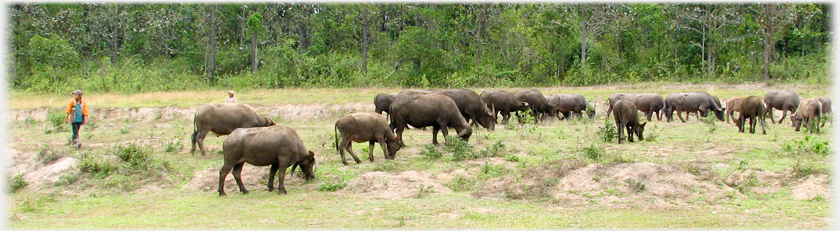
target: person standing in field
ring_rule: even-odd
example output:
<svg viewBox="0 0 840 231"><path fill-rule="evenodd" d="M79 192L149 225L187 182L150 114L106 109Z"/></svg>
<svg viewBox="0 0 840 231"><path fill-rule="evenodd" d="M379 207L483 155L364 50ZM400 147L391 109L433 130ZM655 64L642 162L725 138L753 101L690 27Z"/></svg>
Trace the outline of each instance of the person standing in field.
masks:
<svg viewBox="0 0 840 231"><path fill-rule="evenodd" d="M81 125L86 125L89 112L86 103L82 99L83 93L81 90L77 90L71 93L74 95L74 100L71 100L68 105L66 111L67 115L65 123L71 123L72 127L72 138L70 144L75 146L80 143L79 140L79 132Z"/></svg>
<svg viewBox="0 0 840 231"><path fill-rule="evenodd" d="M231 90L227 93L229 93L229 98L226 99L225 103L237 103L237 100L234 96L234 92L235 91Z"/></svg>

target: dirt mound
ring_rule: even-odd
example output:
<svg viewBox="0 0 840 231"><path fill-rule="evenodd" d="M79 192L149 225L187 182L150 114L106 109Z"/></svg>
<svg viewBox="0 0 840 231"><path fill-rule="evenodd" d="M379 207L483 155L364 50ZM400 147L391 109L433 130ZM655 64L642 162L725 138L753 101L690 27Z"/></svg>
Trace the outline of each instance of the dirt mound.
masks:
<svg viewBox="0 0 840 231"><path fill-rule="evenodd" d="M29 153L19 152L13 149L7 149L6 152L13 160L6 163L11 163L11 165L6 167L9 169L9 176L12 177L22 174L23 180L28 183L27 188L38 190L46 190L52 187L54 183L60 180L62 176L69 172L78 171L77 165L79 161L78 159L67 157L56 156L54 160L49 160L45 161L38 153ZM41 153L47 153L52 152L49 150L45 150Z"/></svg>
<svg viewBox="0 0 840 231"><path fill-rule="evenodd" d="M193 175L192 179L181 188L189 190L214 191L218 190L219 176L219 171L222 166L196 171ZM255 166L246 164L243 168L241 175L243 183L248 191L263 190L267 191L268 177L270 166ZM225 180L225 189L226 193L238 192L239 190L231 171L227 176ZM296 184L304 180L299 177L293 177L287 174L285 178L285 186L292 184ZM281 172L278 172L278 176L275 176L275 189L278 185L278 177Z"/></svg>
<svg viewBox="0 0 840 231"><path fill-rule="evenodd" d="M808 200L815 199L819 197L826 199L833 199L832 196L831 190L829 189L830 185L830 181L827 175L819 174L821 175L812 175L807 178L800 184L794 187L791 194L794 199L801 200Z"/></svg>
<svg viewBox="0 0 840 231"><path fill-rule="evenodd" d="M372 198L389 199L396 199L427 196L425 195L444 193L452 193L451 189L439 183L435 176L424 172L410 171L406 171L395 174L386 172L376 171L362 174L348 182L345 188L334 193L344 194L354 194Z"/></svg>
<svg viewBox="0 0 840 231"><path fill-rule="evenodd" d="M563 160L529 170L517 181L516 176L508 176L490 180L484 187L472 194L478 197L492 197L518 199L549 199L568 205L582 205L594 203L606 206L629 207L639 206L644 207L670 207L681 206L699 200L714 201L719 198L727 196L727 192L734 190L726 186L719 186L709 181L702 180L678 166L666 165L654 163L625 163L587 164L574 160Z"/></svg>

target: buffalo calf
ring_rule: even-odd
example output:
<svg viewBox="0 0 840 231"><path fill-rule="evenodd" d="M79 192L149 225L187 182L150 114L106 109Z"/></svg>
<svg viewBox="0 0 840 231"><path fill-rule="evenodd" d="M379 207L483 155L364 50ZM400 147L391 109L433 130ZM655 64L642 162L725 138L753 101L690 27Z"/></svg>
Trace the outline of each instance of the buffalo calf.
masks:
<svg viewBox="0 0 840 231"><path fill-rule="evenodd" d="M801 101L800 105L798 107L798 111L791 116L792 123L795 128L795 131L799 131L804 121L805 126L810 130L819 131L819 126L821 111L821 105L818 98L810 98ZM810 122L812 119L817 121L812 125Z"/></svg>
<svg viewBox="0 0 840 231"><path fill-rule="evenodd" d="M766 136L764 113L763 113L765 109L761 99L756 96L749 96L744 98L740 98L738 105L731 105L727 104L727 108L736 107L740 110L739 117L738 119L733 118L734 121L739 130L740 133L743 133L745 129L746 119L750 119L750 133L754 135L757 122L760 122L762 129L762 134Z"/></svg>
<svg viewBox="0 0 840 231"><path fill-rule="evenodd" d="M293 175L297 165L301 167L307 181L312 180L317 166L314 153L306 149L302 141L294 129L281 125L276 125L269 127L241 128L236 130L223 142L224 164L219 172L219 196L225 196L224 187L225 178L231 170L240 190L244 194L248 193L243 184L240 176L244 162L257 166L270 166L268 186L268 190L272 192L274 177L281 168L282 172L278 177L279 186L278 193L283 194L287 193L284 186L285 172L288 167L293 166L291 171Z"/></svg>
<svg viewBox="0 0 840 231"><path fill-rule="evenodd" d="M379 143L384 153L385 159L394 159L397 151L401 148L394 133L390 128L385 116L376 113L368 112L361 112L342 116L336 123L335 128L336 133L340 132L341 139L338 143L338 134L335 135L336 146L342 159L342 164L348 165L345 155L345 150L349 153L358 164L362 161L353 153L351 141L356 142L369 142L369 158L371 162L374 162L373 152L375 143Z"/></svg>
<svg viewBox="0 0 840 231"><path fill-rule="evenodd" d="M627 129L627 137L630 142L634 142L633 136L636 135L640 141L643 140L643 135L644 127L647 122L639 123L639 119L636 107L634 103L628 100L618 100L613 106L613 113L619 138L617 142L622 143L624 139L623 129Z"/></svg>

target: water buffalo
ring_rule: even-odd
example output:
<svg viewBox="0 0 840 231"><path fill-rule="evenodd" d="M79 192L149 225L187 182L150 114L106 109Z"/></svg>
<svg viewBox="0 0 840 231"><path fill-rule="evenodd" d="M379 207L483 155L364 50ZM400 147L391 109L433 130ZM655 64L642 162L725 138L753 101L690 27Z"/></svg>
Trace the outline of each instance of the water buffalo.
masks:
<svg viewBox="0 0 840 231"><path fill-rule="evenodd" d="M396 129L397 138L402 146L406 146L401 135L408 124L415 127L422 127L433 126L433 144L438 145L437 138L437 134L439 130L443 133L444 139L447 135L449 126L455 128L457 132L457 136L467 142L472 133L472 129L460 112L454 101L448 96L438 93L425 93L417 94L401 92L391 106L390 123L391 129Z"/></svg>
<svg viewBox="0 0 840 231"><path fill-rule="evenodd" d="M538 120L544 120L555 115L555 111L551 105L548 102L543 94L539 90L533 89L528 90L517 90L512 93L515 98L521 101L528 103L530 109L533 116ZM519 116L518 111L517 114Z"/></svg>
<svg viewBox="0 0 840 231"><path fill-rule="evenodd" d="M274 190L273 184L274 178L278 171L282 169L282 173L278 177L278 193L286 194L284 183L286 169L291 165L293 174L297 166L301 167L307 181L312 180L317 166L314 152L307 150L302 141L294 129L280 124L268 127L241 128L235 130L224 142L223 146L224 158L224 164L219 172L219 196L225 196L224 187L225 178L231 170L240 190L244 194L248 193L243 184L240 175L244 162L256 166L270 166L268 186L269 192Z"/></svg>
<svg viewBox="0 0 840 231"><path fill-rule="evenodd" d="M783 112L783 116L779 121L780 125L788 113L789 110L791 114L795 113L797 109L800 104L800 98L798 94L793 91L788 90L784 91L771 91L766 94L764 98L765 108L765 114L769 113L770 115L771 123L776 124L772 113L773 109L780 110Z"/></svg>
<svg viewBox="0 0 840 231"><path fill-rule="evenodd" d="M397 94L398 93L379 93L374 97L375 112L380 114L383 112L390 113L389 108L390 110L390 106L393 102Z"/></svg>
<svg viewBox="0 0 840 231"><path fill-rule="evenodd" d="M209 103L198 108L194 118L194 132L191 137L192 148L189 153L193 154L196 149L196 142L203 156L206 155L203 142L208 133L212 132L218 136L231 134L237 128L263 127L275 125L274 121L266 117L261 116L251 107L245 104L237 103Z"/></svg>
<svg viewBox="0 0 840 231"><path fill-rule="evenodd" d="M706 92L695 92L691 93L674 93L670 94L665 98L666 104L665 108L666 112L665 112L668 122L672 121L672 115L675 110L683 123L687 121L681 117L681 112L699 112L698 120L700 116L706 117L710 110L714 112L716 117L721 121L725 121L724 116L724 108L719 105L719 102L715 102L714 98Z"/></svg>
<svg viewBox="0 0 840 231"><path fill-rule="evenodd" d="M826 97L817 97L820 102L822 106L822 110L821 111L822 115L832 115L831 102L830 98ZM826 119L831 123L833 124L833 118L829 117ZM825 120L823 120L821 126L821 127L825 125Z"/></svg>
<svg viewBox="0 0 840 231"><path fill-rule="evenodd" d="M652 116L654 112L657 114L657 118L660 122L662 120L660 111L665 107L665 102L664 98L660 95L655 93L649 93L647 94L636 94L635 98L633 98L633 102L639 111L643 112L648 121L652 121Z"/></svg>
<svg viewBox="0 0 840 231"><path fill-rule="evenodd" d="M727 108L736 107L740 110L738 119L733 118L734 121L739 130L740 133L743 133L745 129L746 119L750 118L750 133L754 135L757 122L760 122L762 130L762 134L766 135L764 115L764 105L759 97L755 96L749 96L744 98L737 97L741 100L734 100L740 104L731 106L727 103ZM726 102L732 101L731 99Z"/></svg>
<svg viewBox="0 0 840 231"><path fill-rule="evenodd" d="M804 121L805 126L810 130L819 132L820 115L821 111L821 104L818 98L809 98L801 101L798 107L798 111L791 116L792 123L795 128L795 131L799 131ZM809 122L813 119L817 121L813 125Z"/></svg>
<svg viewBox="0 0 840 231"><path fill-rule="evenodd" d="M501 114L503 118L502 123L507 124L509 120L511 112L516 112L528 110L530 108L527 102L523 102L517 99L509 92L502 90L489 90L487 91L483 91L479 96L485 103L491 112L497 112L492 116L497 117L497 114Z"/></svg>
<svg viewBox="0 0 840 231"><path fill-rule="evenodd" d="M480 125L489 131L493 131L496 122L495 113L488 109L485 103L475 91L464 89L441 89L433 91L435 92L443 94L451 98L456 104L460 113L468 122L473 121L472 125L477 122Z"/></svg>
<svg viewBox="0 0 840 231"><path fill-rule="evenodd" d="M725 112L726 122L730 124L730 119L735 120L733 116L735 111L736 112L741 112L741 104L744 98L745 97L734 97L727 99L725 102L726 108ZM762 111L764 107L762 105Z"/></svg>
<svg viewBox="0 0 840 231"><path fill-rule="evenodd" d="M351 154L356 163L361 163L360 159L353 153L351 141L356 142L364 142L369 141L369 158L372 163L374 160L373 152L375 142L379 143L384 153L385 159L394 159L397 151L401 148L394 133L390 128L386 117L380 114L368 112L360 112L341 116L335 125L334 131L341 134L341 142L338 142L338 134L335 135L336 147L340 154L343 165L348 165L345 155L345 150Z"/></svg>
<svg viewBox="0 0 840 231"><path fill-rule="evenodd" d="M637 94L633 93L613 93L608 99L608 109L606 113L608 116L613 110L613 105L620 100L627 100L631 102L634 102L634 100Z"/></svg>
<svg viewBox="0 0 840 231"><path fill-rule="evenodd" d="M633 136L636 135L640 141L642 141L644 128L647 122L639 123L638 113L635 104L627 100L620 100L615 103L613 113L619 137L617 142L622 143L624 139L623 129L627 129L627 137L630 142L634 142Z"/></svg>
<svg viewBox="0 0 840 231"><path fill-rule="evenodd" d="M578 117L583 117L583 112L587 110L588 107L592 109L588 111L587 115L591 120L594 116L595 112L594 107L592 107L582 95L575 93L573 94L557 94L546 97L550 105L554 108L557 118L560 119L559 115L562 114L564 119L570 119L572 114Z"/></svg>

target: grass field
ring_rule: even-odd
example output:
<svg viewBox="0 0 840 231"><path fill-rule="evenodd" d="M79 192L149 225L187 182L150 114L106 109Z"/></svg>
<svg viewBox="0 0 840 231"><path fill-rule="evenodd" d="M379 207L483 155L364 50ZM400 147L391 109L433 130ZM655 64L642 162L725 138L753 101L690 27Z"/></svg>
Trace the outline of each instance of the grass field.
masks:
<svg viewBox="0 0 840 231"><path fill-rule="evenodd" d="M831 124L827 124L820 133L794 132L786 118L784 125L767 123L767 135L739 133L732 123L691 117L687 123L658 121L648 122L644 141L620 144L601 140L611 118L604 115L606 108L599 107L595 118L566 121L549 120L535 124L498 124L493 132L477 127L467 145L450 139L449 145L431 146L431 130L408 129L405 134L406 147L398 152L396 160L386 161L378 145L374 149L375 162L367 161L367 143L353 144L362 163L344 166L333 145L333 124L343 111L316 118L288 116L289 112L271 112L276 122L295 128L307 147L315 152L321 162L314 181L305 182L299 177L286 177L287 196L266 191L267 169L246 165L242 177L251 194L240 194L228 175L227 197L217 197L218 169L222 165L221 145L225 137L208 136L205 142L208 156L189 155L192 116L147 120L133 118L97 119L82 128L83 149L75 150L66 145L70 133L69 124L56 127L49 120L23 119L8 123L9 148L14 149L15 170L27 174L43 173L42 179L59 179L46 183L8 178L11 184L29 184L8 195L7 227L18 229L91 228L295 229L318 228L396 228L421 229L466 228L524 228L528 229L591 228L826 229L833 225L832 163ZM400 91L396 89L274 89L237 92L238 101L264 108L312 108L313 113L325 113L320 105L370 105L376 93ZM764 95L768 90L793 89L803 98L828 95L829 86L688 85L684 84L651 83L638 85L573 88L539 88L544 94L581 93L591 102L602 102L615 92L652 92L663 94L703 90L724 99L735 96ZM90 94L85 96L91 108L164 107L188 108L225 99L225 91L151 93L134 95ZM10 110L59 109L71 97L11 92ZM79 161L68 170L53 174L46 171L68 157Z"/></svg>

